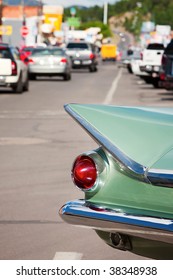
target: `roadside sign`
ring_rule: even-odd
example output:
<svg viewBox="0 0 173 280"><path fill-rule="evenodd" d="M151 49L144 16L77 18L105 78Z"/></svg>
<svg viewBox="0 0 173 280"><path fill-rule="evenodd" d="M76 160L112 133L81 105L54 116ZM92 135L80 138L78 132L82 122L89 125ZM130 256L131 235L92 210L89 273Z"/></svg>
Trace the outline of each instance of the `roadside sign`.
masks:
<svg viewBox="0 0 173 280"><path fill-rule="evenodd" d="M20 30L20 32L22 36L22 37L26 37L29 33L29 28L26 26L22 26Z"/></svg>
<svg viewBox="0 0 173 280"><path fill-rule="evenodd" d="M12 33L12 26L10 25L0 25L0 35L5 35L10 36Z"/></svg>
<svg viewBox="0 0 173 280"><path fill-rule="evenodd" d="M80 18L76 17L69 17L68 19L67 17L67 22L70 27L74 27L78 28L80 25Z"/></svg>

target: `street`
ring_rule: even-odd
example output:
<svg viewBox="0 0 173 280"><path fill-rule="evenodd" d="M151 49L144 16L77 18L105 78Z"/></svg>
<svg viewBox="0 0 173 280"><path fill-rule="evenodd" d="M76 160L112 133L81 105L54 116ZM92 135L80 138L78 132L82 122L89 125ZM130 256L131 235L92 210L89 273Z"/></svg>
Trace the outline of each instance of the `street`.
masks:
<svg viewBox="0 0 173 280"><path fill-rule="evenodd" d="M47 260L58 259L109 260L146 259L127 252L116 250L106 245L96 234L93 230L71 226L63 222L58 215L59 208L67 201L77 198L83 198L83 193L73 186L70 176L71 165L76 156L82 152L92 150L98 146L64 110L63 106L67 103L96 103L121 106L166 106L173 107L173 93L162 89L155 89L152 85L144 83L141 79L127 72L125 68L118 67L118 63L110 62L100 63L98 72L91 73L87 70L72 70L72 81L64 81L60 78L40 78L35 81L30 81L30 90L21 94L13 94L10 89L0 89L0 152L1 156L0 165L0 176L1 180L0 187L1 194L0 199L1 210L0 217L0 260Z"/></svg>

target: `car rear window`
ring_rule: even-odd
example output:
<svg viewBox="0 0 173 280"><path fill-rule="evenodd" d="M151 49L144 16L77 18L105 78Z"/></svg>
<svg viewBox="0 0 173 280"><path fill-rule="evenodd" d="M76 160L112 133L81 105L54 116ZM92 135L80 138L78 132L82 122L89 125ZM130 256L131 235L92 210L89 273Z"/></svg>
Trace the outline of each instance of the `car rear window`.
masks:
<svg viewBox="0 0 173 280"><path fill-rule="evenodd" d="M4 47L0 47L0 58L11 59L13 59L12 55L9 49Z"/></svg>
<svg viewBox="0 0 173 280"><path fill-rule="evenodd" d="M88 49L88 45L85 43L69 43L68 45L67 43L67 48L70 49Z"/></svg>
<svg viewBox="0 0 173 280"><path fill-rule="evenodd" d="M34 49L32 52L32 56L47 56L51 55L58 56L62 56L64 55L64 51L61 49L56 48L54 49L40 48L42 49Z"/></svg>
<svg viewBox="0 0 173 280"><path fill-rule="evenodd" d="M147 49L154 50L164 50L164 45L163 44L155 43L153 44L149 44L147 47Z"/></svg>
<svg viewBox="0 0 173 280"><path fill-rule="evenodd" d="M32 52L33 50L33 48L31 47L25 47L27 48L23 48L22 51L25 52Z"/></svg>

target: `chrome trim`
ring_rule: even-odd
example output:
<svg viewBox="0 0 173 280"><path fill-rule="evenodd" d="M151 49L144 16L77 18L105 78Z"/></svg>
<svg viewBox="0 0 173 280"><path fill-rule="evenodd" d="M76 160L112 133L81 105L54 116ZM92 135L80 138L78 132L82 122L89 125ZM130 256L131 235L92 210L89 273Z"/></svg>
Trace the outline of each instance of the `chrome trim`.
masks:
<svg viewBox="0 0 173 280"><path fill-rule="evenodd" d="M169 187L172 188L173 186L173 170L157 169L150 169L149 171L148 169L147 176L149 180L153 185Z"/></svg>
<svg viewBox="0 0 173 280"><path fill-rule="evenodd" d="M170 170L170 173L166 172L164 171L166 170L157 169L153 169L149 170L144 166L136 162L123 153L120 149L113 144L105 137L95 128L81 116L73 110L70 106L70 104L66 104L64 107L67 112L71 116L80 124L97 143L102 145L118 162L121 166L125 172L126 172L132 177L141 181L158 186L170 187L171 189L173 186L173 170Z"/></svg>
<svg viewBox="0 0 173 280"><path fill-rule="evenodd" d="M148 183L148 179L145 176L146 167L145 167L131 159L127 156L119 149L114 145L105 137L89 123L82 117L77 113L67 104L68 105L64 105L64 107L67 112L71 116L85 129L94 140L100 144L118 161L122 164L126 172L130 172L131 176L132 176L139 179L143 181L147 181Z"/></svg>
<svg viewBox="0 0 173 280"><path fill-rule="evenodd" d="M74 200L76 201L71 201L66 204L59 210L59 214L63 220L71 224L76 225L92 228L96 230L100 230L108 232L118 232L124 234L153 240L160 241L168 243L173 244L173 220L163 218L146 216L134 215L114 210L100 208L95 205L95 208L86 203L85 200ZM96 210L98 207L98 211ZM99 210L102 209L102 211Z"/></svg>

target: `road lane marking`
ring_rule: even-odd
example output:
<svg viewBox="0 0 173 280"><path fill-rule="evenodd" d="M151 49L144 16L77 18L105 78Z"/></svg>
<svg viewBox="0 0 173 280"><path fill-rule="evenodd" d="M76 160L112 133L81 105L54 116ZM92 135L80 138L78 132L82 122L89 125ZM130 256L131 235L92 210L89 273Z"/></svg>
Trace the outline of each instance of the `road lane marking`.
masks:
<svg viewBox="0 0 173 280"><path fill-rule="evenodd" d="M110 104L112 100L118 86L118 83L122 75L122 68L120 68L118 72L118 74L115 78L111 86L110 90L109 90L103 103L105 105L106 105Z"/></svg>
<svg viewBox="0 0 173 280"><path fill-rule="evenodd" d="M83 255L83 254L75 252L56 252L54 257L53 260L81 260Z"/></svg>

